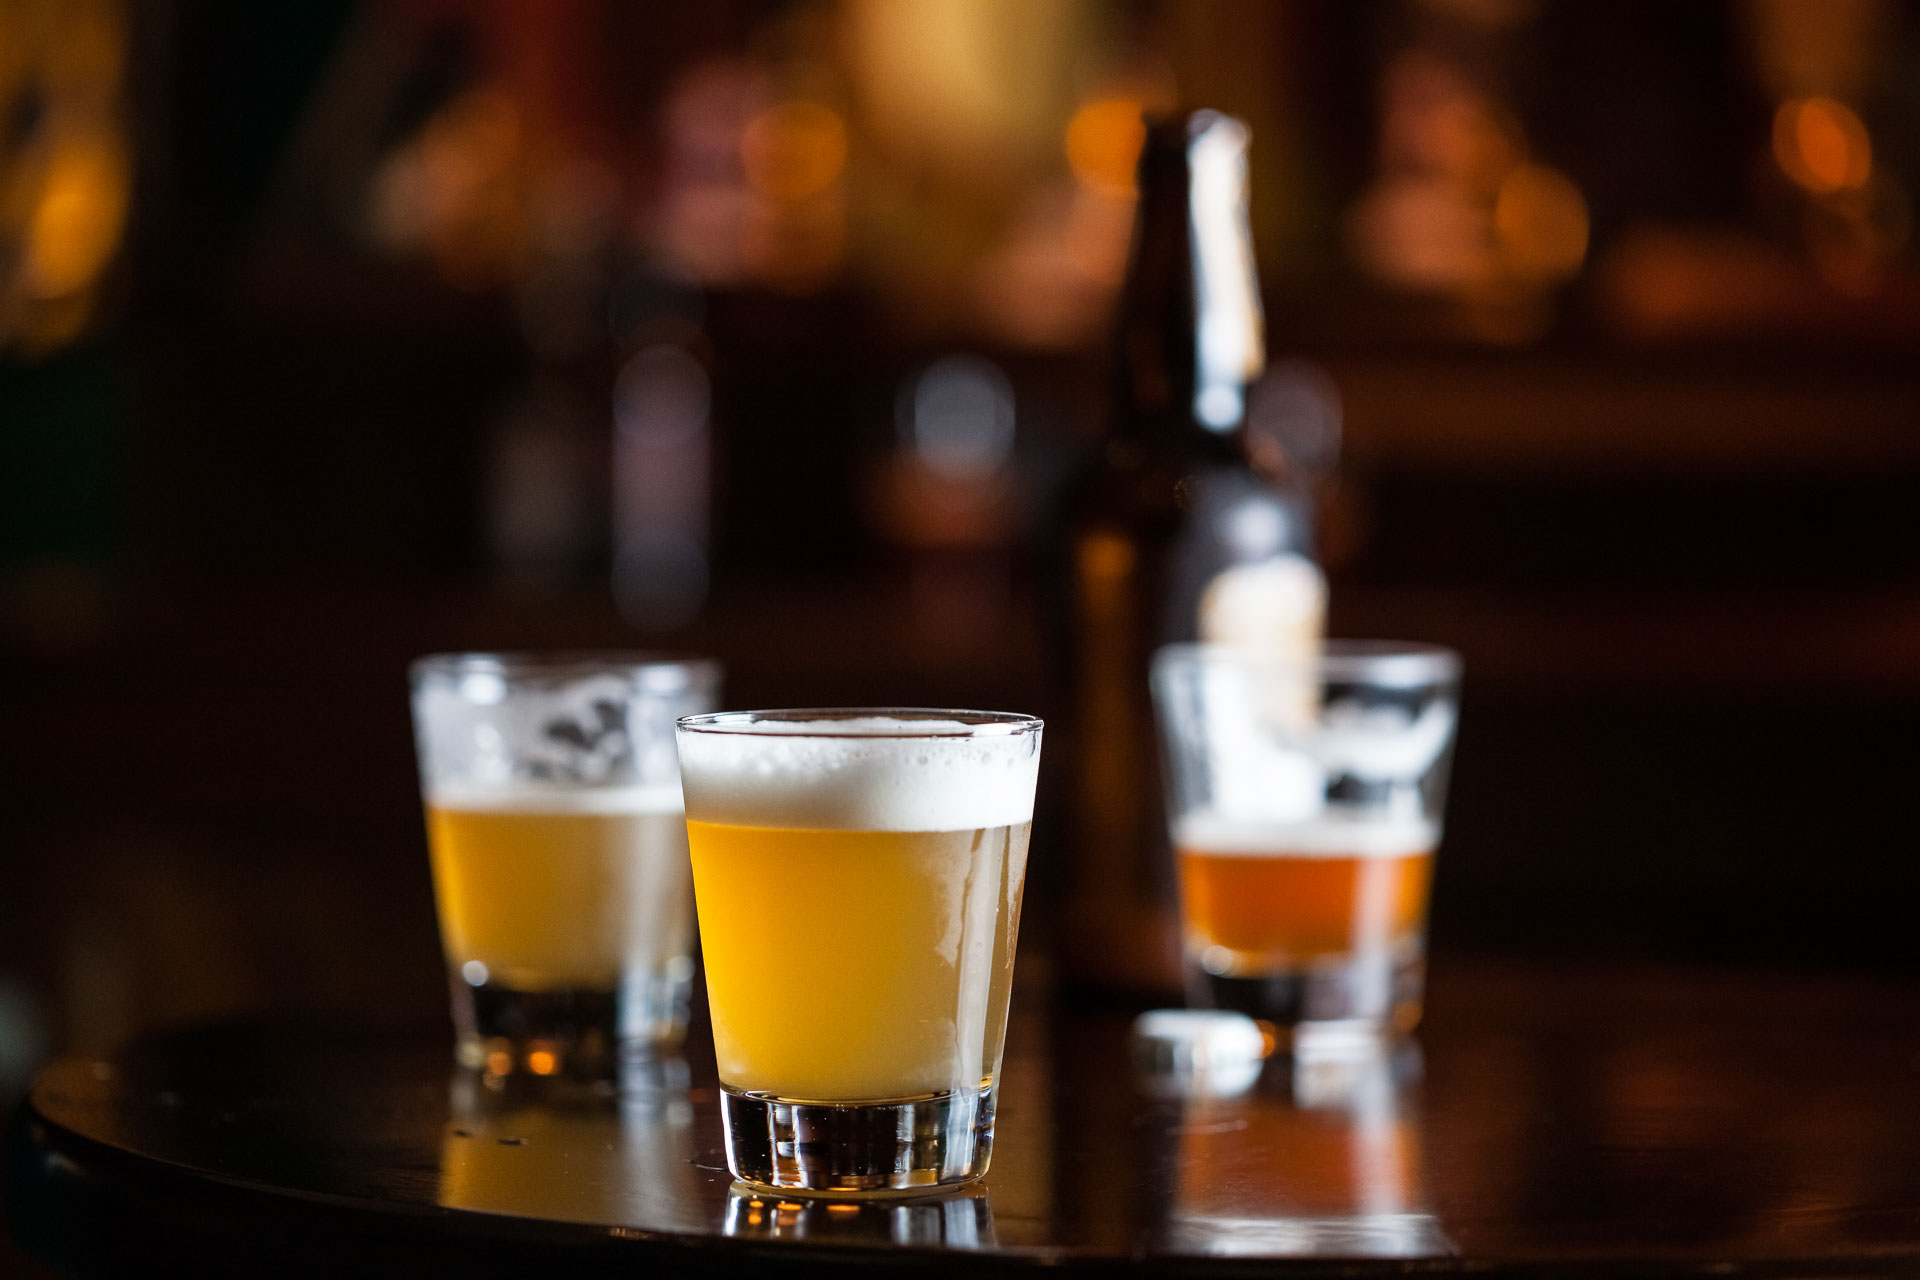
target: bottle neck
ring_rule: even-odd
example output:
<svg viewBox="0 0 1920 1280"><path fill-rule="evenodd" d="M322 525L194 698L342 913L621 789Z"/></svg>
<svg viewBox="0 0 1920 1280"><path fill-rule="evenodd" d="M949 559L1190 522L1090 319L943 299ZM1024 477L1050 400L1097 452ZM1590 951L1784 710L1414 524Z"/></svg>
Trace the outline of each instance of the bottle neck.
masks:
<svg viewBox="0 0 1920 1280"><path fill-rule="evenodd" d="M1245 421L1247 385L1265 365L1263 324L1246 210L1246 129L1238 120L1204 110L1154 124L1148 132L1139 170L1140 202L1132 254L1116 337L1116 432L1149 450L1231 448Z"/></svg>

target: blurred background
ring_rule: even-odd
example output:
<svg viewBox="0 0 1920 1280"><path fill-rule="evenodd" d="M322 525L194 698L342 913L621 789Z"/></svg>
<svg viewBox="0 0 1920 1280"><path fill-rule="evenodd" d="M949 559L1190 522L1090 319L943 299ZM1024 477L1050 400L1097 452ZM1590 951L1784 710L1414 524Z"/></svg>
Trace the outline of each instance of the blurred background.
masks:
<svg viewBox="0 0 1920 1280"><path fill-rule="evenodd" d="M1909 913L1920 875L1920 249L1920 7L1883 0L1371 0L919 0L728 0L662 7L605 0L0 0L0 1079L5 1101L49 1051L105 1048L146 1027L288 1002L443 1017L444 992L407 720L405 662L441 648L646 647L720 656L732 706L892 702L1048 711L1042 555L1060 487L1103 430L1107 337L1126 260L1142 110L1218 106L1251 124L1253 220L1273 366L1257 395L1322 448L1321 531L1334 631L1457 645L1470 673L1434 922L1436 953L1912 970L1920 951ZM1060 890L1041 823L1028 940L1044 948Z"/></svg>

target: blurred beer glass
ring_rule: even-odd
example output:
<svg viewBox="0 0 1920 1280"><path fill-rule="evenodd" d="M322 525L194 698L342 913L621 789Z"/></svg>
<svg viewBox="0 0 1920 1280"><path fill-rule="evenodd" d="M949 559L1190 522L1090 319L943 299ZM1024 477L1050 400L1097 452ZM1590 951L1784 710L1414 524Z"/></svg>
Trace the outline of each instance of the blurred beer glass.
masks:
<svg viewBox="0 0 1920 1280"><path fill-rule="evenodd" d="M1190 999L1198 1005L1239 1010L1322 1042L1410 1029L1421 1016L1428 892L1441 823L1457 706L1458 658L1445 649L1385 642L1335 641L1316 657L1287 658L1224 646L1174 645L1155 655L1153 688L1167 771L1168 817L1178 868Z"/></svg>
<svg viewBox="0 0 1920 1280"><path fill-rule="evenodd" d="M489 1074L609 1078L621 1064L677 1044L684 1033L693 963L693 921L683 813L672 727L678 717L711 708L720 674L715 663L625 657L458 654L424 657L412 666L414 723L439 919L450 979L460 1063Z"/></svg>
<svg viewBox="0 0 1920 1280"><path fill-rule="evenodd" d="M1041 721L1025 716L979 712L859 709L729 713L682 720L679 738L693 869L730 1167L744 1183L785 1193L920 1193L978 1178L988 1167L1040 747Z"/></svg>

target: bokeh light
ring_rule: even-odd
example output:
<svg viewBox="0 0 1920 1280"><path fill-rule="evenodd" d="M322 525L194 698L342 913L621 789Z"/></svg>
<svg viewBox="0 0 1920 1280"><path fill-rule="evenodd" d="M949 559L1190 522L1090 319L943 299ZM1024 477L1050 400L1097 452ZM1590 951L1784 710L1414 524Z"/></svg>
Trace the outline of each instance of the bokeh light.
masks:
<svg viewBox="0 0 1920 1280"><path fill-rule="evenodd" d="M838 113L821 104L805 101L787 101L762 109L748 120L741 136L741 156L747 181L760 194L781 201L800 201L824 192L841 176L847 160L848 143L845 123Z"/></svg>
<svg viewBox="0 0 1920 1280"><path fill-rule="evenodd" d="M692 619L704 603L709 583L708 547L711 381L700 361L684 347L664 343L641 350L628 360L617 377L613 399L615 421L613 518L614 548L613 585L617 605L629 622L645 631L669 630Z"/></svg>
<svg viewBox="0 0 1920 1280"><path fill-rule="evenodd" d="M1073 175L1083 185L1105 196L1131 199L1136 193L1136 170L1145 137L1142 103L1131 98L1104 98L1089 102L1078 109L1070 120L1065 137L1066 156Z"/></svg>
<svg viewBox="0 0 1920 1280"><path fill-rule="evenodd" d="M1012 383L997 365L977 357L956 354L934 362L913 385L910 402L903 406L901 426L910 446L929 470L953 480L979 480L1004 467L1010 456L1014 439L1015 409Z"/></svg>
<svg viewBox="0 0 1920 1280"><path fill-rule="evenodd" d="M519 105L502 90L483 87L460 93L435 112L417 137L391 154L374 184L370 214L374 237L394 253L426 252L447 282L461 288L478 289L504 282L511 274L526 238L525 190L527 185L524 126Z"/></svg>
<svg viewBox="0 0 1920 1280"><path fill-rule="evenodd" d="M1773 149L1777 162L1790 179L1813 194L1825 195L1866 185L1872 173L1872 151L1870 137L1858 115L1847 105L1832 98L1814 97L1787 101L1776 112L1773 129Z"/></svg>
<svg viewBox="0 0 1920 1280"><path fill-rule="evenodd" d="M0 131L0 344L45 354L78 338L96 317L102 286L124 240L133 198L134 164L121 109L128 40L126 13L116 0L77 0L62 4L16 0L0 6L0 107L5 107L6 127Z"/></svg>
<svg viewBox="0 0 1920 1280"><path fill-rule="evenodd" d="M1528 164L1515 168L1501 183L1494 207L1494 226L1504 261L1516 276L1540 282L1555 282L1576 275L1586 256L1589 234L1589 218L1585 201L1578 187L1563 174L1544 166Z"/></svg>
<svg viewBox="0 0 1920 1280"><path fill-rule="evenodd" d="M43 298L63 297L84 289L95 280L118 245L124 227L131 186L131 159L118 132L100 128L70 140L54 149L29 225L24 276L30 294Z"/></svg>

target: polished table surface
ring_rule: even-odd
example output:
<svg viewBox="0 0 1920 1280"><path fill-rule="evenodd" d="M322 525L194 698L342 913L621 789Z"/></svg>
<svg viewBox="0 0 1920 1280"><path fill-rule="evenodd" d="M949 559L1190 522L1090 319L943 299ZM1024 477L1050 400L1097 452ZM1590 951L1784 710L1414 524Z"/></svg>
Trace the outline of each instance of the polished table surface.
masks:
<svg viewBox="0 0 1920 1280"><path fill-rule="evenodd" d="M1920 1275L1920 993L1902 979L1678 969L1577 968L1480 962L1436 965L1421 1037L1382 1057L1274 1061L1244 1094L1197 1096L1136 1072L1129 1060L1127 1011L1065 1006L1035 990L1017 993L992 1172L975 1191L939 1200L852 1206L758 1196L731 1187L724 1165L710 1051L696 1034L685 1056L686 1078L616 1096L535 1097L455 1070L438 1035L321 1021L232 1023L149 1038L108 1059L62 1058L43 1073L9 1131L7 1205L12 1227L31 1251L64 1272L113 1274L170 1261L251 1274L455 1266L472 1275L564 1266L571 1274L676 1275L753 1261L820 1275L863 1265L948 1273L1040 1267L1187 1274Z"/></svg>

